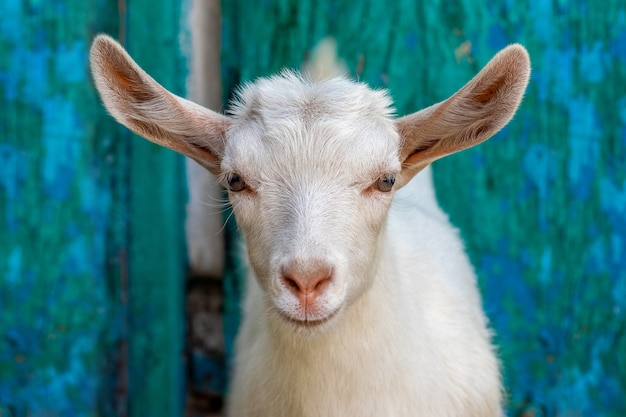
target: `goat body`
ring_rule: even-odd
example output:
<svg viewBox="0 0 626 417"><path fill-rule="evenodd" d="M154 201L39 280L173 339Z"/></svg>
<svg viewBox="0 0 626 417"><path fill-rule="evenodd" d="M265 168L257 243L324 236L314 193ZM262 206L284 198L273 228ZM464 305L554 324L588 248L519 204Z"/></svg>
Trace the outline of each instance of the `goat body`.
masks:
<svg viewBox="0 0 626 417"><path fill-rule="evenodd" d="M228 190L237 222L245 238L250 268L229 405L230 416L502 416L500 372L473 272L460 238L435 200L429 164L436 159L480 143L494 134L512 118L527 85L530 70L527 52L517 44L504 49L472 81L447 100L416 113L394 120L388 95L342 77L313 81L291 72L260 80L242 89L229 116L223 116L168 93L137 66L118 44L103 35L94 41L91 56L93 75L107 109L123 124L152 141L192 157L219 178Z"/></svg>

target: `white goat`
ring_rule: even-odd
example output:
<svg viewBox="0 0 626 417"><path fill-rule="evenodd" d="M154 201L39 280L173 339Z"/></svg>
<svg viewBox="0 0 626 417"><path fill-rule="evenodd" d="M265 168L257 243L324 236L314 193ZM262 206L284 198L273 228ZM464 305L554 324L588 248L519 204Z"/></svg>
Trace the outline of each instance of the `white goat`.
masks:
<svg viewBox="0 0 626 417"><path fill-rule="evenodd" d="M387 94L341 77L315 82L290 72L257 81L243 88L229 116L220 115L169 93L141 70L114 40L99 35L90 52L95 83L109 112L120 122L151 141L190 156L219 178L228 191L237 222L246 240L251 272L246 295L244 319L238 340L235 372L229 403L229 415L270 417L331 416L502 416L501 378L474 275L459 236L436 203L428 166L434 160L485 141L513 117L525 90L531 69L525 48L515 44L502 51L470 82L446 101L396 120Z"/></svg>

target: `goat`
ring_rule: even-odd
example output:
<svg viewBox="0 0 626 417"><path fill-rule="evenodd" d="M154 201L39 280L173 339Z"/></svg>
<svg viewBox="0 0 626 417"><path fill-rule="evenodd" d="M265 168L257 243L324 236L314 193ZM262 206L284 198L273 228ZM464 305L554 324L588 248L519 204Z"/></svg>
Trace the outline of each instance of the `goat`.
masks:
<svg viewBox="0 0 626 417"><path fill-rule="evenodd" d="M109 112L122 124L151 141L191 157L216 176L227 189L237 223L244 236L250 268L228 411L231 416L289 417L322 416L499 416L503 415L500 368L472 269L458 234L436 202L429 165L437 159L481 143L501 129L515 114L530 78L530 60L524 47L512 44L496 55L473 79L447 100L406 116L394 119L389 94L340 76L316 82L289 70L242 87L228 115L221 115L172 94L147 75L113 39L100 34L91 48L91 64L95 83Z"/></svg>

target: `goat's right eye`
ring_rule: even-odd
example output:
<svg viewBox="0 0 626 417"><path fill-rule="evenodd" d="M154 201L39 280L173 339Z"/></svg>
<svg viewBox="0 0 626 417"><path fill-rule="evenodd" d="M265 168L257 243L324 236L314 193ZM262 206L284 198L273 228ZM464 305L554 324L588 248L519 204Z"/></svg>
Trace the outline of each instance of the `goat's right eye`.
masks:
<svg viewBox="0 0 626 417"><path fill-rule="evenodd" d="M234 173L230 173L228 174L227 175L226 180L228 188L231 192L238 192L242 191L246 188L246 184L239 174Z"/></svg>

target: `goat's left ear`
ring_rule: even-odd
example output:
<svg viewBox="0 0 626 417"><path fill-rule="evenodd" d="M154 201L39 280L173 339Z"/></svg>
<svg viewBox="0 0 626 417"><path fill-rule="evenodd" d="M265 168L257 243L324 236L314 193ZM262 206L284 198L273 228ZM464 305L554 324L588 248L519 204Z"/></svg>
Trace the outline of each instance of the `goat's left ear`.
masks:
<svg viewBox="0 0 626 417"><path fill-rule="evenodd" d="M520 45L515 44L508 47L500 52L469 82L449 99L397 120L397 127L403 143L400 153L402 168L398 185L403 186L417 173L433 161L442 157L468 148L483 142L496 133L510 121L519 106L529 80L530 72L530 61L527 51Z"/></svg>

